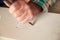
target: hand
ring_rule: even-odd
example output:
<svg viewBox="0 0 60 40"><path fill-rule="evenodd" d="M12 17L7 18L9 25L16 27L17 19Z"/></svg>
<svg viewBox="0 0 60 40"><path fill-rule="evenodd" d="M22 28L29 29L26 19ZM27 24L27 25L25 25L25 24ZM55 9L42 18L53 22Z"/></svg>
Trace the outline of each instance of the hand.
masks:
<svg viewBox="0 0 60 40"><path fill-rule="evenodd" d="M26 4L26 2L22 0L18 0L10 6L9 11L11 13L16 17L19 22L20 20L20 23L26 23L32 21L34 17L35 16L39 13L41 12L41 7L40 7L33 3Z"/></svg>

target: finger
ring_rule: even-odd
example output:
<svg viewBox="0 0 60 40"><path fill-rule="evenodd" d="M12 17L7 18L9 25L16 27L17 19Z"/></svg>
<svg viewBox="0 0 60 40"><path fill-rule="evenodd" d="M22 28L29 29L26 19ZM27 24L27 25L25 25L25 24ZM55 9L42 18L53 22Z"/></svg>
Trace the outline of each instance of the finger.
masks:
<svg viewBox="0 0 60 40"><path fill-rule="evenodd" d="M14 13L13 14L16 18L19 17L24 14L25 11L22 5L21 8Z"/></svg>
<svg viewBox="0 0 60 40"><path fill-rule="evenodd" d="M27 11L27 16L20 22L23 23L27 23L33 20L32 14L30 17L30 15Z"/></svg>
<svg viewBox="0 0 60 40"><path fill-rule="evenodd" d="M25 19L20 22L20 23L25 24L23 23L28 23L30 21L29 18L30 17L26 17Z"/></svg>
<svg viewBox="0 0 60 40"><path fill-rule="evenodd" d="M30 12L30 14L28 13L29 11L27 10L26 9L27 12L22 15L23 16L17 17L18 21L20 21L22 23L26 23L32 20L32 15L29 15L32 13ZM28 17L30 18L27 18Z"/></svg>
<svg viewBox="0 0 60 40"><path fill-rule="evenodd" d="M24 8L23 4L20 9L16 12L13 14L16 18L22 16L23 14L23 18L26 14L27 12L27 9L25 9L26 5Z"/></svg>
<svg viewBox="0 0 60 40"><path fill-rule="evenodd" d="M22 5L18 4L18 2L16 2L12 4L9 9L9 12L12 13L16 12L21 6Z"/></svg>
<svg viewBox="0 0 60 40"><path fill-rule="evenodd" d="M26 15L27 17L27 12L25 12L25 13L18 17L17 18L18 21L23 21L21 20L25 19Z"/></svg>
<svg viewBox="0 0 60 40"><path fill-rule="evenodd" d="M28 14L30 17L31 20L33 18L33 14L31 10L28 9Z"/></svg>
<svg viewBox="0 0 60 40"><path fill-rule="evenodd" d="M24 19L20 22L24 24L29 22L32 21L32 17L31 20L29 15L28 15L24 18L26 19Z"/></svg>
<svg viewBox="0 0 60 40"><path fill-rule="evenodd" d="M21 5L23 6L15 13L16 17L20 17L17 19L21 20L23 20L27 14L29 12L27 11L31 9L27 8L29 7L25 5L26 6ZM19 19L19 18L20 18L21 19Z"/></svg>

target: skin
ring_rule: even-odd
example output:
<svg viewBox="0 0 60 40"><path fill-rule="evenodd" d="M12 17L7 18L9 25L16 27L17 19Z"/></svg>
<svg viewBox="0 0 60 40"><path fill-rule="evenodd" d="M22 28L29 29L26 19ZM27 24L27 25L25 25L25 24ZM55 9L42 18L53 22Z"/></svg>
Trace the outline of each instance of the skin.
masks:
<svg viewBox="0 0 60 40"><path fill-rule="evenodd" d="M16 18L19 22L25 24L23 23L27 23L33 20L34 16L35 16L39 13L41 12L41 7L40 7L33 3L31 1L29 4L27 0L18 0L10 6L9 11L9 12L13 14L14 18L15 16ZM12 1L10 0L9 1L12 3ZM28 4L27 5L27 3L28 3Z"/></svg>

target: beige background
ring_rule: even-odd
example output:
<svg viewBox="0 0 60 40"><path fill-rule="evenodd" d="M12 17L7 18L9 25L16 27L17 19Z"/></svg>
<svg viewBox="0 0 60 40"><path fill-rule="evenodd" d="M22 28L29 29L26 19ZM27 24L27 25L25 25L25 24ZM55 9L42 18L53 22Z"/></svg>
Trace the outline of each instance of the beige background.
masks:
<svg viewBox="0 0 60 40"><path fill-rule="evenodd" d="M48 13L44 13L39 16L37 20L35 25L33 26L32 26L29 24L27 24L23 25L18 23L14 17L10 14L9 15L8 9L4 8L0 8L0 17L1 15L0 20L0 36L2 36L16 39L17 40L60 40L60 14Z"/></svg>

